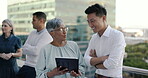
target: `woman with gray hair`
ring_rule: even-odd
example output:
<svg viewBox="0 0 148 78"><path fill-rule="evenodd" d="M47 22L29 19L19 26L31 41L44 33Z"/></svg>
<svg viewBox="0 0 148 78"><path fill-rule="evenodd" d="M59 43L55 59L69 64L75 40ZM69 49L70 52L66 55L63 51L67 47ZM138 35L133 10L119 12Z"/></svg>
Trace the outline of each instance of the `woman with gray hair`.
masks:
<svg viewBox="0 0 148 78"><path fill-rule="evenodd" d="M0 46L1 44L0 49L0 78L16 78L16 73L17 73L19 69L16 62L16 57L18 57L22 56L21 41L18 37L15 36L13 30L13 26L12 22L8 19L4 19L6 20L3 20L2 25L2 35L0 37Z"/></svg>
<svg viewBox="0 0 148 78"><path fill-rule="evenodd" d="M48 32L49 32L53 39L53 41L49 44L45 46L41 49L40 55L38 59L38 61L36 67L37 78L52 78L50 77L55 78L84 78L85 71L84 68L85 70L85 65L83 57L76 42L72 41L67 41L66 39L68 28L66 27L65 26L62 20L57 18L56 18L49 20L46 25L46 28ZM55 58L59 58L57 57L67 57L72 58L70 57L78 58L79 62L78 61L79 67L78 65L79 69L78 72L73 71L75 70L70 71L69 72L67 68L66 68L62 70L60 69L63 67L57 67L56 64Z"/></svg>

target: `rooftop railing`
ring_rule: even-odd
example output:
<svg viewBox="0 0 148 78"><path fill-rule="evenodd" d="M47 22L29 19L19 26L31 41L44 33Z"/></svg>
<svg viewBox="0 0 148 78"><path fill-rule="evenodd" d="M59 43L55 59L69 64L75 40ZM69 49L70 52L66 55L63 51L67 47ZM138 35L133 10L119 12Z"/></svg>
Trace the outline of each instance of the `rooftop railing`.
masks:
<svg viewBox="0 0 148 78"><path fill-rule="evenodd" d="M123 66L123 72L129 73L129 74L137 74L142 76L146 76L146 77L139 77L139 78L145 78L148 77L148 70L145 69L141 69L141 68L129 67L129 66ZM92 77L94 75L94 72L93 72L95 69L92 70L92 68L90 68L89 67L87 69L90 69L90 70L86 70L86 76L88 76L88 78L94 78ZM19 67L22 67L24 65L24 61L18 59L17 62ZM91 71L90 71L91 70ZM123 75L124 76L124 75ZM134 78L135 78L135 77Z"/></svg>
<svg viewBox="0 0 148 78"><path fill-rule="evenodd" d="M123 71L126 72L138 74L148 76L148 70L147 69L135 68L136 67L123 66Z"/></svg>
<svg viewBox="0 0 148 78"><path fill-rule="evenodd" d="M137 68L135 67L123 66L123 74L124 78L148 78L148 70L146 69ZM88 47L88 41L79 41L81 42L77 42L83 55L84 55L84 54L86 50L87 45ZM91 67L93 68L89 67L87 67L86 70L86 78L93 78L94 73L95 69L96 68ZM22 67L23 64L24 66L24 61L20 60L17 60L17 62L20 68L21 67ZM127 76L129 77L125 77L124 73L126 73L127 74L128 72L128 75L133 76L131 77ZM138 76L138 77L135 76L139 75Z"/></svg>

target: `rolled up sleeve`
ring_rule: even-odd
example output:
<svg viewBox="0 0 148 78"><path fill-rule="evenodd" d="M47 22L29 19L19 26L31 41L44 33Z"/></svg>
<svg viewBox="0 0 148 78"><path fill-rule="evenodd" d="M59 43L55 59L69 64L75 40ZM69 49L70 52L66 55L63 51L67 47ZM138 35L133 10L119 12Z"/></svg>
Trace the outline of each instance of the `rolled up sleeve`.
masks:
<svg viewBox="0 0 148 78"><path fill-rule="evenodd" d="M87 49L84 56L85 62L87 66L92 66L90 63L92 57L88 54L90 54L90 50L94 48L92 42L93 44L93 39L90 40L90 41Z"/></svg>
<svg viewBox="0 0 148 78"><path fill-rule="evenodd" d="M87 50L84 56L85 61L86 65L91 66L90 61L92 57L89 56L89 52Z"/></svg>

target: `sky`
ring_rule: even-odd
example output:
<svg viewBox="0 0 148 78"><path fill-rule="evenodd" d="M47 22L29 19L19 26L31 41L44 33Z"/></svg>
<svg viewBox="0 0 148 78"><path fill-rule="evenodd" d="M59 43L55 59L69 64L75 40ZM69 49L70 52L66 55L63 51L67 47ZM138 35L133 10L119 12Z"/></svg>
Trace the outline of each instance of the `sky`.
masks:
<svg viewBox="0 0 148 78"><path fill-rule="evenodd" d="M148 4L148 0L116 0L116 26L119 26L123 28L148 28L148 8L147 10L148 5L146 4ZM0 22L4 19L8 18L7 17L7 9L6 4L7 6L7 0L0 0ZM14 0L10 0L10 1L15 2Z"/></svg>
<svg viewBox="0 0 148 78"><path fill-rule="evenodd" d="M121 26L123 28L148 28L148 0L116 0L116 26Z"/></svg>
<svg viewBox="0 0 148 78"><path fill-rule="evenodd" d="M7 18L7 0L0 0L0 26L2 21L2 20Z"/></svg>

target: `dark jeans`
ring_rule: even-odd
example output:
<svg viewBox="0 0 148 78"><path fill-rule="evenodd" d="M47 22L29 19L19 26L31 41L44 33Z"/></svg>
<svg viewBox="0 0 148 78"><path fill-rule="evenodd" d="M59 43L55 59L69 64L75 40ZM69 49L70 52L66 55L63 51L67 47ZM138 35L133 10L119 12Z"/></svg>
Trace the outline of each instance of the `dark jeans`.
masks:
<svg viewBox="0 0 148 78"><path fill-rule="evenodd" d="M36 74L35 69L36 68L28 66L24 65L23 67L22 65L22 69L21 67L19 71L17 74L17 78L36 78Z"/></svg>

